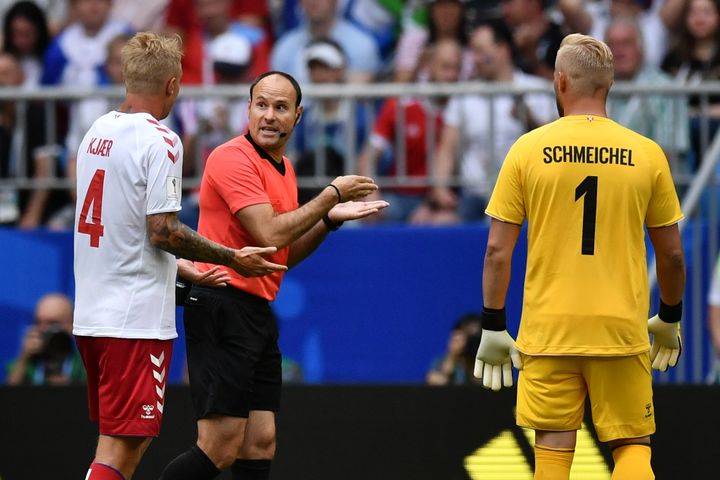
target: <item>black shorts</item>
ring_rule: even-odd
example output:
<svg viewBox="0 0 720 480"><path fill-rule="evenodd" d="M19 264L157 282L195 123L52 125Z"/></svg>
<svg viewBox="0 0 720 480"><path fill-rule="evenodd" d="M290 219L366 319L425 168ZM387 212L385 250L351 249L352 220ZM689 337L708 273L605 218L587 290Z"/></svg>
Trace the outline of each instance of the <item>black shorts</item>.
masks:
<svg viewBox="0 0 720 480"><path fill-rule="evenodd" d="M250 410L264 410L277 412L279 408L282 378L281 373L281 355L278 344L278 331L276 319L267 300L241 291L232 287L212 288L193 286L185 302L184 320L187 350L188 371L195 414L198 419L215 414L247 418Z"/></svg>

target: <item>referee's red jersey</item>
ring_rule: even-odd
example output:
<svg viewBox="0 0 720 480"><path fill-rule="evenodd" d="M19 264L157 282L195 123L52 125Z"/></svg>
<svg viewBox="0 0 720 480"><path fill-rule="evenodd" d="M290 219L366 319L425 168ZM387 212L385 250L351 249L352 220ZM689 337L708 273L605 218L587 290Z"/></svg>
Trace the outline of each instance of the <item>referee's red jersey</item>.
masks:
<svg viewBox="0 0 720 480"><path fill-rule="evenodd" d="M240 210L251 205L269 203L278 215L298 208L296 175L290 162L284 156L282 164L278 164L265 152L254 144L248 134L233 139L215 149L208 158L200 187L200 213L198 230L201 235L226 246L238 249L257 244L234 215ZM278 272L262 277L246 278L229 269L231 286L246 292L272 301L276 297L284 272ZM286 265L290 247L284 247L267 259L272 262ZM202 272L210 269L213 265L197 262L198 267Z"/></svg>

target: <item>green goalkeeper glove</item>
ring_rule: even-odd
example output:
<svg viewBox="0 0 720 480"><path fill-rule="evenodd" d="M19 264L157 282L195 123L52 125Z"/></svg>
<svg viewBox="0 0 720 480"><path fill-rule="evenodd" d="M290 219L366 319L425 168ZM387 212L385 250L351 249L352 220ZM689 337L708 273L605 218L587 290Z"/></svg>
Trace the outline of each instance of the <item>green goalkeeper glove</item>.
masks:
<svg viewBox="0 0 720 480"><path fill-rule="evenodd" d="M650 358L653 369L664 372L671 368L676 366L682 350L682 343L680 327L680 322L669 323L660 318L658 314L648 320L648 330L653 336Z"/></svg>
<svg viewBox="0 0 720 480"><path fill-rule="evenodd" d="M501 386L512 387L513 381L511 363L518 369L522 369L522 362L518 351L512 338L506 330L498 331L483 329L480 344L477 351L474 369L474 376L483 381L483 387L490 388L494 391L499 391Z"/></svg>

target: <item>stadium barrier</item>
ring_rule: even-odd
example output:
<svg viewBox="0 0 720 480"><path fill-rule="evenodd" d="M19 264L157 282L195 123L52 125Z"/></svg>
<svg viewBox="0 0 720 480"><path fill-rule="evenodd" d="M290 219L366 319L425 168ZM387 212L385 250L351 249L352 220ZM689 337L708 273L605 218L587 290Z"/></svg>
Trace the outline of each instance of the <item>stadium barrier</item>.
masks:
<svg viewBox="0 0 720 480"><path fill-rule="evenodd" d="M531 480L533 466L532 433L514 425L514 389L495 393L477 387L371 386L284 387L282 409L278 417L278 447L271 478L277 480ZM98 428L87 420L84 388L1 388L0 394L0 479L5 480L76 480L82 478L93 455ZM658 431L653 437L653 466L658 480L718 478L717 442L708 426L720 424L720 387L656 387L654 399ZM161 435L151 445L133 480L156 480L166 463L193 444L196 433L188 387L170 387ZM590 419L586 417L584 427L579 433L571 480L610 480L611 457L607 447L597 441ZM220 479L230 480L226 473Z"/></svg>
<svg viewBox="0 0 720 480"><path fill-rule="evenodd" d="M527 94L544 94L551 98L554 94L552 85L549 81L546 87L530 88L480 82L459 82L449 84L429 83L409 84L387 83L361 84L303 84L303 103L326 99L342 99L352 101L355 106L362 105L369 113L365 132L370 132L380 101L390 97L431 99L456 95L475 94L490 98L509 95L519 98ZM58 124L58 119L68 114L68 107L73 101L105 99L119 103L124 95L124 89L119 87L93 88L46 87L32 91L20 87L3 87L0 91L0 101L16 101L16 125L23 126L28 113L28 101L40 102L44 104L47 144L62 144L63 138L57 138L57 133L66 129L67 125ZM611 97L626 100L636 107L643 104L633 100L657 96L681 99L693 96L698 98L700 109L709 109L709 98L720 93L720 80L689 85L672 84L662 85L637 85L625 82L616 82L611 91ZM398 109L396 117L396 135L397 175L379 175L377 179L380 185L390 187L435 185L441 181L433 176L435 144L432 134L427 145L430 176L423 178L407 177L406 172L406 157L402 140L405 130L402 109ZM215 85L206 87L188 86L183 87L176 107L186 100L201 101L208 99L221 99L228 103L234 100L244 100L248 97L249 85ZM20 174L12 178L0 178L0 187L39 188L68 188L72 183L63 178L31 179ZM673 138L666 147L676 183L683 186L688 185L693 174L682 166L683 154ZM353 174L357 167L356 139L349 136L346 141L344 171ZM496 138L492 133L501 119L496 118L492 101L488 103L488 110L476 113L489 116L490 133L487 139L487 149L494 152ZM190 188L198 186L203 167L201 155L196 153L196 174L185 179L184 186ZM327 184L328 177L318 176L298 178L300 186L313 186ZM709 136L710 127L708 121L702 121L700 127L703 133L701 147L704 152L712 140ZM458 186L471 184L462 178L455 176L441 183ZM183 126L177 122L178 116L171 114L169 124L181 132ZM354 130L356 119L352 114L347 120L348 129ZM25 165L21 162L15 168L15 172L26 172ZM427 130L434 132L434 123L428 118ZM673 107L670 114L677 117L681 110ZM25 150L23 145L16 147L16 154ZM21 129L18 138L28 138ZM320 164L316 164L316 171L323 171ZM687 118L677 118L675 122L687 121Z"/></svg>
<svg viewBox="0 0 720 480"><path fill-rule="evenodd" d="M450 227L389 227L344 228L334 233L312 257L287 273L274 308L279 319L281 350L302 366L305 381L311 383L393 383L422 382L432 360L445 351L450 327L463 314L479 310L482 305L481 275L488 228L485 224ZM0 229L0 264L5 267L0 285L0 365L4 365L16 355L26 328L32 321L34 304L43 293L58 291L74 295L72 233L30 232ZM655 377L659 383L702 383L711 370L713 352L705 321L706 309L703 304L695 311L694 302L687 302L684 324L684 349L678 367ZM509 332L516 335L521 311L526 252L526 235L521 234L512 265L512 275L507 301ZM704 297L714 257L705 256L698 263L700 268L689 262L687 298ZM710 228L706 222L691 220L684 236L686 255L707 252ZM169 381L178 381L182 375L184 360L182 309L178 309L178 326L181 337L176 341Z"/></svg>

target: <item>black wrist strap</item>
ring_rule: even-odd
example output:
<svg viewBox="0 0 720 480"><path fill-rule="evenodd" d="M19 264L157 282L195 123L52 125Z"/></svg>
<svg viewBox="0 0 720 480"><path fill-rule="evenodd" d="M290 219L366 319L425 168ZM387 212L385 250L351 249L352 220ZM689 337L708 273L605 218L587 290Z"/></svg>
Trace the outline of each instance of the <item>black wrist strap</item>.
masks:
<svg viewBox="0 0 720 480"><path fill-rule="evenodd" d="M682 317L682 301L676 305L670 306L666 304L660 298L660 305L658 313L658 317L663 321L667 323L676 323L680 321Z"/></svg>
<svg viewBox="0 0 720 480"><path fill-rule="evenodd" d="M341 194L338 188L338 187L331 183L326 186L327 187L332 187L336 192L338 200L338 203L342 203L343 202Z"/></svg>
<svg viewBox="0 0 720 480"><path fill-rule="evenodd" d="M330 219L328 214L325 214L322 218L322 220L326 227L329 231L336 231L342 226L344 222L335 223Z"/></svg>
<svg viewBox="0 0 720 480"><path fill-rule="evenodd" d="M506 312L505 307L498 309L494 309L483 307L481 315L482 330L502 331L506 329Z"/></svg>

